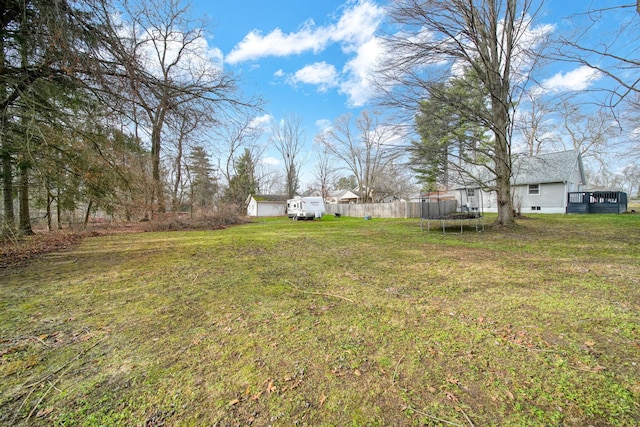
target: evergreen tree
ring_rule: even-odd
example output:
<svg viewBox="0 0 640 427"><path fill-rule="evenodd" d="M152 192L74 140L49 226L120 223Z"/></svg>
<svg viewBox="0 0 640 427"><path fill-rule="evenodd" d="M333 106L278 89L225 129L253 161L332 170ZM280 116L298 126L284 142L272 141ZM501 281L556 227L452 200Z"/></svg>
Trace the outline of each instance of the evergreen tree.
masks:
<svg viewBox="0 0 640 427"><path fill-rule="evenodd" d="M188 169L190 177L190 188L192 212L195 208L202 212L213 207L218 189L217 179L214 175L215 169L211 164L206 150L201 146L196 146L191 151L188 157Z"/></svg>
<svg viewBox="0 0 640 427"><path fill-rule="evenodd" d="M2 162L3 210L7 228L14 228L13 184L18 175L20 199L20 229L27 234L31 232L29 208L29 191L31 170L39 167L37 154L46 142L46 128L64 129L68 127L69 120L76 113L78 105L88 99L78 93L87 93L92 73L98 69L97 42L96 34L100 33L98 25L93 25L92 17L85 5L65 0L7 0L0 16L0 158Z"/></svg>
<svg viewBox="0 0 640 427"><path fill-rule="evenodd" d="M470 69L464 75L447 83L437 82L430 85L428 89L429 97L421 102L415 119L417 132L420 136L420 141L412 141L410 152L412 168L417 174L418 179L427 191L436 191L441 188L448 188L452 172L459 175L470 174L469 165L486 163L487 136L489 129L474 111L481 111L486 98L476 74ZM478 180L476 176L469 176L468 178Z"/></svg>
<svg viewBox="0 0 640 427"><path fill-rule="evenodd" d="M240 211L246 208L245 204L249 195L258 193L258 183L255 176L255 167L256 163L251 154L250 150L245 148L242 155L235 161L235 175L229 180L229 184L224 194L224 200L237 206Z"/></svg>

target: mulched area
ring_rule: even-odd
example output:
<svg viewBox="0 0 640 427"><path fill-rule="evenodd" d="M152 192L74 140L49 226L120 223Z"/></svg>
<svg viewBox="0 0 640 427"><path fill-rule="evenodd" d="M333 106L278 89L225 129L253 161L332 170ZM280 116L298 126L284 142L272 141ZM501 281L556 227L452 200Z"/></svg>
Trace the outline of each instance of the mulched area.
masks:
<svg viewBox="0 0 640 427"><path fill-rule="evenodd" d="M31 235L0 237L0 269L5 269L21 265L35 258L49 253L63 251L74 246L82 240L89 237L106 235L118 233L135 232L144 232L145 228L142 225L134 223L124 223L126 224L104 225L90 225L87 229L69 230L61 230L50 232L46 230L37 230Z"/></svg>
<svg viewBox="0 0 640 427"><path fill-rule="evenodd" d="M105 224L94 224L85 229L79 230L65 230L50 232L43 230L38 230L32 235L16 237L0 237L0 270L18 266L44 254L66 250L87 237L100 236L122 233L160 231L214 230L248 222L247 220L237 216L219 218L213 218L205 220L196 220L172 218L149 222Z"/></svg>
<svg viewBox="0 0 640 427"><path fill-rule="evenodd" d="M56 232L54 233L37 233L33 235L16 238L6 238L0 241L0 269L4 269L21 265L37 257L48 253L61 251L71 247L92 233L82 232L83 233L69 232Z"/></svg>

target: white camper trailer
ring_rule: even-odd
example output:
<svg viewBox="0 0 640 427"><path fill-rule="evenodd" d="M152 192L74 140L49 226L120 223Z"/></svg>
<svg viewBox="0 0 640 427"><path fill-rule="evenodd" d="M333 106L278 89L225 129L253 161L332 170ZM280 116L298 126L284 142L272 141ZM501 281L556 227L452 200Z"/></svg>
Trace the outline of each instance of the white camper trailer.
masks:
<svg viewBox="0 0 640 427"><path fill-rule="evenodd" d="M303 219L308 219L321 218L324 213L326 212L324 202L322 197L299 197L287 200L287 213L288 217L294 220Z"/></svg>

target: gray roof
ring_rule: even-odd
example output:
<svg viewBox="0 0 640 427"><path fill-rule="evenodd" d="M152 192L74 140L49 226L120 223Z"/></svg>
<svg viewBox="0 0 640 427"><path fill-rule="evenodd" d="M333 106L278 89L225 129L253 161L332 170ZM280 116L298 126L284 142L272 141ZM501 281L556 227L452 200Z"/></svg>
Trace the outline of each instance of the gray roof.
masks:
<svg viewBox="0 0 640 427"><path fill-rule="evenodd" d="M340 199L347 195L347 193L351 192L353 194L357 197L359 196L350 190L337 190L335 191L330 191L328 194L329 197L334 197L338 199Z"/></svg>
<svg viewBox="0 0 640 427"><path fill-rule="evenodd" d="M281 202L279 203L284 203L288 200L288 196L286 195L273 195L258 194L250 196L252 197L258 202L265 202L276 203Z"/></svg>
<svg viewBox="0 0 640 427"><path fill-rule="evenodd" d="M578 169L582 182L585 182L583 167L580 152L573 150L558 152L541 154L532 157L528 156L522 156L515 158L512 166L513 178L513 184L518 185L540 183L569 182L574 172Z"/></svg>

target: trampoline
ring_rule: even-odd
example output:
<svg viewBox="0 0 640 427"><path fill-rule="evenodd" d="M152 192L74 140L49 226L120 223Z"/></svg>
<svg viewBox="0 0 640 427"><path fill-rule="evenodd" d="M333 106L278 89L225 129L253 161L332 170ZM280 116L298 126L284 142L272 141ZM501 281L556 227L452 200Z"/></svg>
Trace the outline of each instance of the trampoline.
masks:
<svg viewBox="0 0 640 427"><path fill-rule="evenodd" d="M427 231L431 231L431 222L439 223L443 233L447 233L448 228L450 233L462 234L466 225L471 228L475 228L476 232L484 231L484 218L482 192L480 188L459 188L459 198L452 197L450 194L445 195L440 192L429 193L421 198L421 230L424 230L424 224L426 221ZM456 232L451 230L455 228Z"/></svg>

